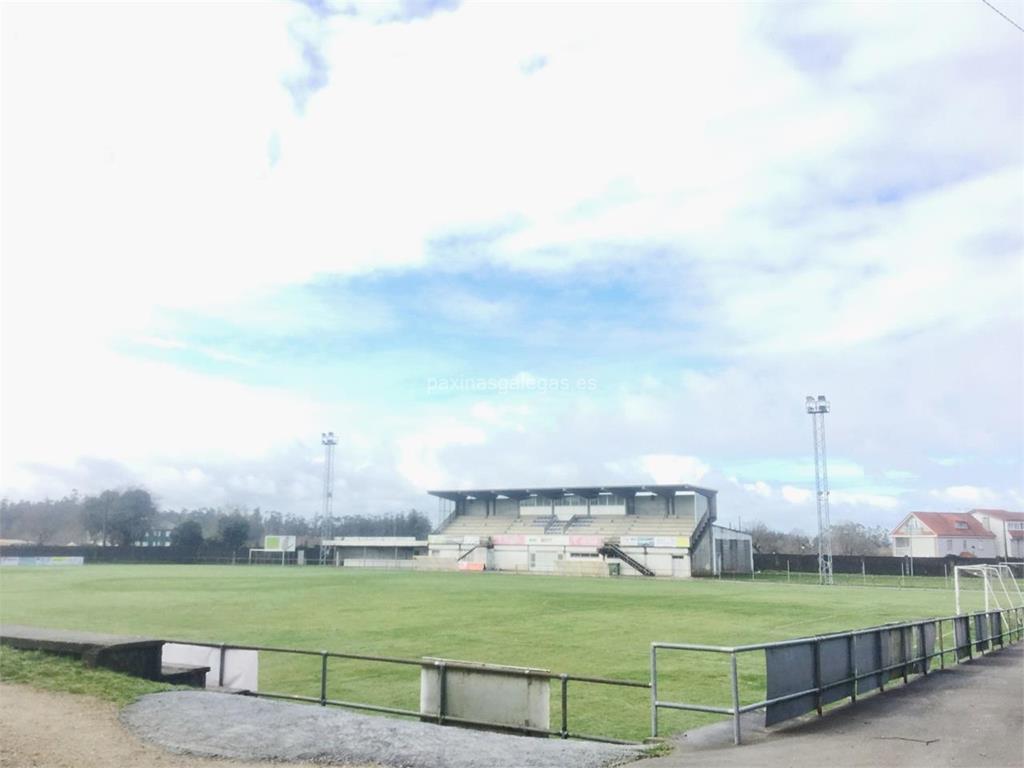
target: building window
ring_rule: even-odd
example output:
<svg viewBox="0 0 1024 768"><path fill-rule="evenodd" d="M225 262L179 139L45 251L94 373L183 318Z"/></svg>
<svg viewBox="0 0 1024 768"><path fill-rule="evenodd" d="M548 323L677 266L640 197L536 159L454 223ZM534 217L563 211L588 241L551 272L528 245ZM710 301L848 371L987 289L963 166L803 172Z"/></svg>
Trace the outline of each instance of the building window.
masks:
<svg viewBox="0 0 1024 768"><path fill-rule="evenodd" d="M965 530L969 527L966 521L959 520L955 522L955 527L958 529Z"/></svg>
<svg viewBox="0 0 1024 768"><path fill-rule="evenodd" d="M947 552L951 552L953 549L953 540L951 539L947 539L946 542L946 546Z"/></svg>
<svg viewBox="0 0 1024 768"><path fill-rule="evenodd" d="M592 500L591 505L594 506L621 506L625 505L625 498L612 494L602 494Z"/></svg>
<svg viewBox="0 0 1024 768"><path fill-rule="evenodd" d="M894 542L894 546L899 548L902 547L908 547L910 543L909 537L895 537Z"/></svg>
<svg viewBox="0 0 1024 768"><path fill-rule="evenodd" d="M586 498L576 495L569 495L554 499L555 506L586 506L587 501Z"/></svg>

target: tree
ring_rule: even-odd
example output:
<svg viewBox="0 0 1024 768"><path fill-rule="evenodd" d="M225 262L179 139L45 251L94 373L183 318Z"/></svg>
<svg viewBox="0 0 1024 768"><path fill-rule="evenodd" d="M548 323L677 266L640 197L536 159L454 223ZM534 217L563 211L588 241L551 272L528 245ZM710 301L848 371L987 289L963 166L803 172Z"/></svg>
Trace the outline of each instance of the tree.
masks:
<svg viewBox="0 0 1024 768"><path fill-rule="evenodd" d="M83 503L83 523L87 533L95 539L99 538L102 545L106 547L109 543L109 522L119 495L117 491L105 490L98 496L88 496Z"/></svg>
<svg viewBox="0 0 1024 768"><path fill-rule="evenodd" d="M221 517L218 522L218 538L226 545L236 549L244 545L248 539L249 533L249 520L240 514L237 514Z"/></svg>
<svg viewBox="0 0 1024 768"><path fill-rule="evenodd" d="M109 526L113 536L120 546L130 546L136 541L140 540L151 527L157 515L157 509L148 491L136 488L121 492L114 506Z"/></svg>
<svg viewBox="0 0 1024 768"><path fill-rule="evenodd" d="M754 550L759 553L766 554L799 554L812 550L811 540L797 529L787 533L770 529L765 523L757 522L746 531L751 534Z"/></svg>
<svg viewBox="0 0 1024 768"><path fill-rule="evenodd" d="M149 492L139 487L122 491L106 490L97 497L88 497L83 506L83 521L88 532L94 536L101 535L104 546L113 542L119 546L130 546L144 535L150 528L157 515L156 507Z"/></svg>
<svg viewBox="0 0 1024 768"><path fill-rule="evenodd" d="M195 520L186 520L181 522L172 529L171 536L171 545L190 548L197 548L203 544L204 538L201 524Z"/></svg>
<svg viewBox="0 0 1024 768"><path fill-rule="evenodd" d="M47 499L40 501L24 501L12 502L6 499L0 500L0 538L27 540L39 545L55 542L65 543L81 540L83 534L82 521L82 502L75 490L69 495L57 500Z"/></svg>
<svg viewBox="0 0 1024 768"><path fill-rule="evenodd" d="M891 554L888 531L882 527L870 528L862 524L849 521L844 521L831 525L831 531L833 555L886 555Z"/></svg>

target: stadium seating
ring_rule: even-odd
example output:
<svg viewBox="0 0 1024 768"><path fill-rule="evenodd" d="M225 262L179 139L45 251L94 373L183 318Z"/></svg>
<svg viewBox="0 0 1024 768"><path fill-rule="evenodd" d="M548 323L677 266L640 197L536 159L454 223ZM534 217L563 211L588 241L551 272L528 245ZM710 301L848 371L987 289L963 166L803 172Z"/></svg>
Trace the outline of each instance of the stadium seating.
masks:
<svg viewBox="0 0 1024 768"><path fill-rule="evenodd" d="M455 517L441 532L445 536L478 536L485 537L504 533L508 530L510 525L520 518L508 516L493 516L489 517L477 516L460 516Z"/></svg>
<svg viewBox="0 0 1024 768"><path fill-rule="evenodd" d="M590 535L610 538L625 536L654 536L675 537L691 535L695 522L687 517L664 516L578 515L568 520L563 520L553 516L495 516L485 517L472 515L466 516L460 515L452 520L440 533L447 536L475 536L486 537L503 534L535 535Z"/></svg>

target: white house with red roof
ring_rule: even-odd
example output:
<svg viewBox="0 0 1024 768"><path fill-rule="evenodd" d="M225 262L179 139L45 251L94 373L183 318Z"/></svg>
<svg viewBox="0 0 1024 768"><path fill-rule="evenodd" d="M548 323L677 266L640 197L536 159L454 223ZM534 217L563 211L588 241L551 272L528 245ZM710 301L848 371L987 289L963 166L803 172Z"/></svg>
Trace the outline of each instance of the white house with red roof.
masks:
<svg viewBox="0 0 1024 768"><path fill-rule="evenodd" d="M970 514L978 520L984 528L995 535L997 557L1024 558L1024 512L1015 512L998 509L973 509Z"/></svg>
<svg viewBox="0 0 1024 768"><path fill-rule="evenodd" d="M910 512L892 532L893 556L930 557L941 557L952 555L968 557L996 558L996 534L985 528L982 522L969 513Z"/></svg>

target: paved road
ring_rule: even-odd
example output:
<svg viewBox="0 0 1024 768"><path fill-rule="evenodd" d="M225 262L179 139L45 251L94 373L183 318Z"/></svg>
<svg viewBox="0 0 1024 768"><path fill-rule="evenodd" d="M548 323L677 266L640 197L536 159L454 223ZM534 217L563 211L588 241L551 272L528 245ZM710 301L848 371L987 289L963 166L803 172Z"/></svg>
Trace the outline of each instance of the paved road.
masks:
<svg viewBox="0 0 1024 768"><path fill-rule="evenodd" d="M684 736L671 756L637 761L629 768L735 768L749 766L769 768L884 766L941 768L950 767L1021 768L1024 764L1024 644L1018 644L985 657L911 682L909 686L891 689L848 706L771 733L753 726L753 717L745 728L744 745L731 747L731 723L700 729Z"/></svg>

